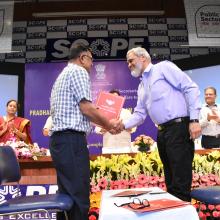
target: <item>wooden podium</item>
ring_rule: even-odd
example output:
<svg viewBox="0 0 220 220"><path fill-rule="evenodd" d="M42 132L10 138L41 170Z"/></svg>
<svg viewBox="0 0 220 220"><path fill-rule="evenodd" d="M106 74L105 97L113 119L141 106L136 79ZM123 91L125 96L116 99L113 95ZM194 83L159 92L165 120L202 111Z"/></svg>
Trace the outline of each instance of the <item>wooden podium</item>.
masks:
<svg viewBox="0 0 220 220"><path fill-rule="evenodd" d="M31 184L29 185L38 184L55 184L57 183L56 178L56 173L51 157L44 156L46 157L39 157L38 160L28 159L19 159L19 162L21 170L21 179L19 183L22 184Z"/></svg>

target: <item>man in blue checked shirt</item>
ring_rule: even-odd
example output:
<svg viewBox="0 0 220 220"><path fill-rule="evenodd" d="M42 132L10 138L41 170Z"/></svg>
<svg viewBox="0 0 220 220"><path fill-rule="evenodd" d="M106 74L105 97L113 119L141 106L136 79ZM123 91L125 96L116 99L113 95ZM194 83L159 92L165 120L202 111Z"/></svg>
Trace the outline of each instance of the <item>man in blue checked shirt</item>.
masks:
<svg viewBox="0 0 220 220"><path fill-rule="evenodd" d="M89 160L89 155L86 138L86 133L89 133L91 129L90 121L100 125L108 131L113 129L118 133L121 121L112 120L110 121L101 115L92 102L89 73L92 66L93 61L91 49L89 47L82 44L75 44L70 49L69 61L68 64L59 75L54 84L52 89L50 102L51 108L52 124L50 142L50 151L57 173L57 182L59 192L69 194L72 198L74 202L72 209L68 213L69 220L84 220L88 219L89 203L90 177ZM64 218L63 213L58 213L56 218L60 220Z"/></svg>
<svg viewBox="0 0 220 220"><path fill-rule="evenodd" d="M199 136L201 132L201 128L198 121L200 108L199 94L200 94L198 87L190 78L173 63L168 61L163 61L153 65L151 62L151 58L147 51L143 48L138 47L132 49L127 52L127 60L128 66L131 71L132 76L137 77L142 77L141 81L138 88L138 98L137 105L131 117L126 121L121 129L129 129L143 123L147 115L149 115L153 122L158 125L158 130L157 143L160 157L164 167L165 181L168 192L181 199L187 201L191 201L190 193L192 178L192 163L194 155L194 144L193 140Z"/></svg>

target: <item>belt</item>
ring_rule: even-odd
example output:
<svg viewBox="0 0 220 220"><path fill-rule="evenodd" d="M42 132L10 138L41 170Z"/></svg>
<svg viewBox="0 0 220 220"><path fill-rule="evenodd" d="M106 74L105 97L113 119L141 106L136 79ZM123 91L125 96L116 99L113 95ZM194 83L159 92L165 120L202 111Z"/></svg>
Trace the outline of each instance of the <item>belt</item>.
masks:
<svg viewBox="0 0 220 220"><path fill-rule="evenodd" d="M166 128L178 123L185 122L189 122L189 117L178 117L180 118L176 118L162 124L158 125L158 130L161 131L165 129L166 129Z"/></svg>
<svg viewBox="0 0 220 220"><path fill-rule="evenodd" d="M216 134L218 135L212 135L214 136L208 135L201 135L204 137L219 138L220 138L220 134Z"/></svg>
<svg viewBox="0 0 220 220"><path fill-rule="evenodd" d="M86 135L86 133L81 131L77 131L72 129L64 129L66 130L56 131L55 130L54 134L75 134Z"/></svg>

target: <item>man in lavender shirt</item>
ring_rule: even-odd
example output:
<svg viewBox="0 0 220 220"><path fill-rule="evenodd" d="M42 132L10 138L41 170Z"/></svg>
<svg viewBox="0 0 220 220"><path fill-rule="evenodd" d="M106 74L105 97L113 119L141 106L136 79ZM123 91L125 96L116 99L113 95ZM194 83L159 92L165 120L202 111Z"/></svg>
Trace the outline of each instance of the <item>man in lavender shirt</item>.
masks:
<svg viewBox="0 0 220 220"><path fill-rule="evenodd" d="M143 123L147 115L149 115L153 122L158 125L158 130L157 143L160 156L164 167L165 181L168 192L185 201L191 201L190 193L192 178L192 163L194 155L194 144L193 140L199 136L201 132L201 128L198 121L200 108L200 103L199 96L200 92L197 85L182 71L173 63L168 61L163 61L153 65L151 62L151 58L147 51L144 48L139 47L131 49L127 53L127 60L128 66L131 71L131 75L135 77L143 77L138 88L138 98L137 105L130 119L124 122L124 127L121 129L129 129Z"/></svg>

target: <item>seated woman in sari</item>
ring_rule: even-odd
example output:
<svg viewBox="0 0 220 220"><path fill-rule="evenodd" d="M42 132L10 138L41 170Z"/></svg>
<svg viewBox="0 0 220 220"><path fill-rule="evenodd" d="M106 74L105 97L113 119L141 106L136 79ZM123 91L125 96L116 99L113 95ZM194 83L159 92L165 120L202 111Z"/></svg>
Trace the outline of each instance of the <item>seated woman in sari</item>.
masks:
<svg viewBox="0 0 220 220"><path fill-rule="evenodd" d="M23 141L28 144L33 142L32 141L30 135L30 121L27 119L19 117L16 116L17 108L18 108L18 104L16 100L11 100L7 102L6 109L7 115L2 117L0 117L0 144L1 142L14 141Z"/></svg>

